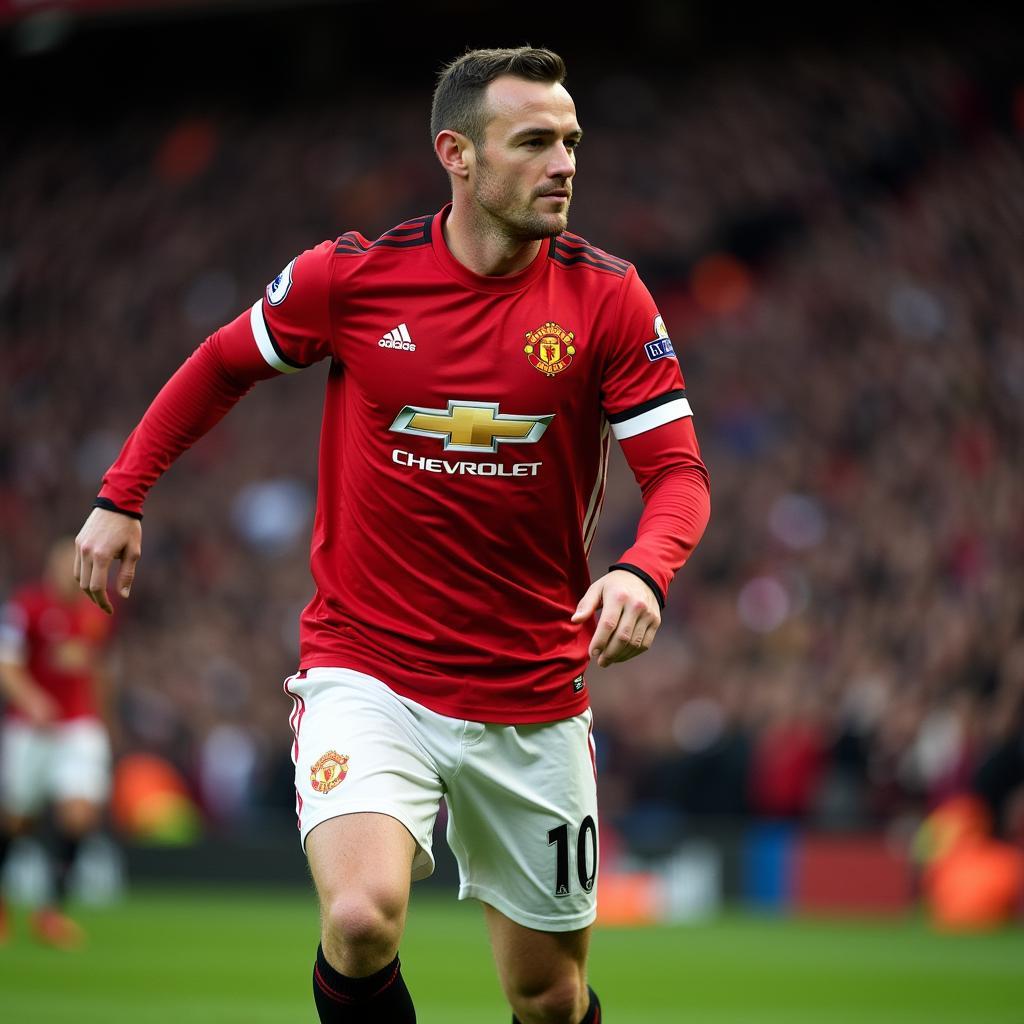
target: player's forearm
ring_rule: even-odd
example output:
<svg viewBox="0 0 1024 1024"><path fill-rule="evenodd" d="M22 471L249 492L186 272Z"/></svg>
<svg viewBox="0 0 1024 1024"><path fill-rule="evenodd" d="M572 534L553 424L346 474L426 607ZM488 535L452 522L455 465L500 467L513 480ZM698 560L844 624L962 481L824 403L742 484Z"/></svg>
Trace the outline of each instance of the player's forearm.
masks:
<svg viewBox="0 0 1024 1024"><path fill-rule="evenodd" d="M644 504L635 542L619 559L615 567L631 568L652 584L662 606L674 575L689 557L702 536L710 517L710 478L699 451L689 418L623 442L623 450L641 487Z"/></svg>
<svg viewBox="0 0 1024 1024"><path fill-rule="evenodd" d="M29 698L37 692L40 688L28 671L25 666L17 663L4 661L0 663L0 695L7 701L17 707L22 708Z"/></svg>
<svg viewBox="0 0 1024 1024"><path fill-rule="evenodd" d="M235 358L217 332L201 344L162 388L126 441L118 458L104 476L98 500L103 506L139 516L148 490L176 458L214 426L253 385L258 379L274 375L273 370Z"/></svg>
<svg viewBox="0 0 1024 1024"><path fill-rule="evenodd" d="M663 605L668 587L675 574L689 557L703 534L710 516L710 495L707 474L690 467L683 467L677 472L665 477L647 500L639 523L636 541L621 557L615 566L621 567L632 566L638 568L656 584L658 597Z"/></svg>

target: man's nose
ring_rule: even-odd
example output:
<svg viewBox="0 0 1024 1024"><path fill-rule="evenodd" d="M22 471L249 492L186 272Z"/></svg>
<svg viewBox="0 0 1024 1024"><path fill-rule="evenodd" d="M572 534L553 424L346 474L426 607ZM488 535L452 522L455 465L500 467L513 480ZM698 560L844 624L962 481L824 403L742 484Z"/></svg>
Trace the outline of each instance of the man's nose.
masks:
<svg viewBox="0 0 1024 1024"><path fill-rule="evenodd" d="M548 169L549 176L569 178L573 176L576 168L571 153L563 143L556 148L556 152Z"/></svg>

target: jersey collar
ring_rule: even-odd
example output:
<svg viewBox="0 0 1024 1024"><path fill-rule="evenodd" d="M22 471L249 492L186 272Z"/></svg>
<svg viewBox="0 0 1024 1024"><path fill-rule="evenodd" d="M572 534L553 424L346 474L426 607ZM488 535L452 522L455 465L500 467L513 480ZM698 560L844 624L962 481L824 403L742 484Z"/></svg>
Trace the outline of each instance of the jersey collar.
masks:
<svg viewBox="0 0 1024 1024"><path fill-rule="evenodd" d="M450 201L433 218L431 233L433 250L439 263L452 277L469 287L479 291L495 293L507 293L522 290L538 277L545 269L551 245L550 237L543 239L535 258L528 266L513 274L496 276L478 274L457 260L451 253L446 244L442 228L453 205Z"/></svg>

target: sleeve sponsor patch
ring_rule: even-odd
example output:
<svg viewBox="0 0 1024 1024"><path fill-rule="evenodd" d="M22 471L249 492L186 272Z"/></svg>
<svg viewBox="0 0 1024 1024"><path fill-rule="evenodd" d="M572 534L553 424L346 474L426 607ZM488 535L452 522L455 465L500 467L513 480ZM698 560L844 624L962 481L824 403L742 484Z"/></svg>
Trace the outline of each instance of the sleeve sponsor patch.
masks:
<svg viewBox="0 0 1024 1024"><path fill-rule="evenodd" d="M661 315L657 314L654 319L655 339L645 344L645 351L649 360L653 362L659 359L669 357L675 357L674 349Z"/></svg>
<svg viewBox="0 0 1024 1024"><path fill-rule="evenodd" d="M287 296L292 284L292 273L295 260L294 257L282 271L267 287L267 300L270 305L275 306L279 305Z"/></svg>

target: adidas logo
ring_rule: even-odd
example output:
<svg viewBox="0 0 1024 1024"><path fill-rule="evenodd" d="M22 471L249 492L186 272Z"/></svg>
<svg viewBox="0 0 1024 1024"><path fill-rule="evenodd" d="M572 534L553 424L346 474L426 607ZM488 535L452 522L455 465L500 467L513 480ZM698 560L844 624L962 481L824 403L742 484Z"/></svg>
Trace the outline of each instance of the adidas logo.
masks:
<svg viewBox="0 0 1024 1024"><path fill-rule="evenodd" d="M378 347L414 352L417 348L411 340L406 323L402 322L399 326L388 332L378 341Z"/></svg>

